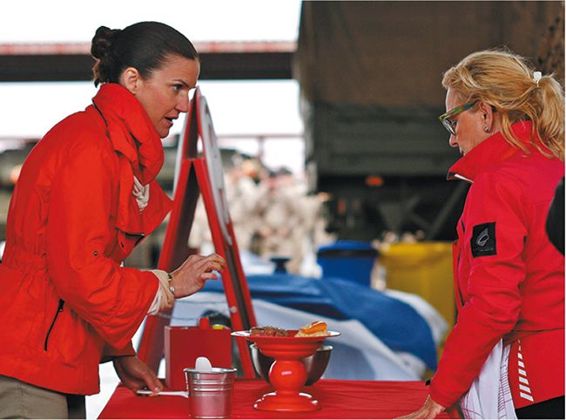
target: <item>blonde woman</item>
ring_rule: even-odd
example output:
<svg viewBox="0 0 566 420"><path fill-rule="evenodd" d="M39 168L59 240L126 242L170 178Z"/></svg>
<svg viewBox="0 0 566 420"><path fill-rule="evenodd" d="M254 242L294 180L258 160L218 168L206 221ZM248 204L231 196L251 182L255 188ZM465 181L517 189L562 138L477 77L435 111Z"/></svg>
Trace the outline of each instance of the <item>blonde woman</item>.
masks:
<svg viewBox="0 0 566 420"><path fill-rule="evenodd" d="M480 51L468 56L444 74L442 84L447 89L446 111L439 119L450 133L449 144L460 149L462 156L449 170L449 179L458 179L471 184L462 215L457 225L458 241L454 248L454 271L458 312L457 323L447 340L438 369L430 384L430 394L421 409L410 414L408 418L432 418L458 401L465 417L484 418L564 418L564 257L550 242L545 232L546 216L556 187L564 173L564 100L561 85L550 75L543 75L528 66L523 58L507 51Z"/></svg>

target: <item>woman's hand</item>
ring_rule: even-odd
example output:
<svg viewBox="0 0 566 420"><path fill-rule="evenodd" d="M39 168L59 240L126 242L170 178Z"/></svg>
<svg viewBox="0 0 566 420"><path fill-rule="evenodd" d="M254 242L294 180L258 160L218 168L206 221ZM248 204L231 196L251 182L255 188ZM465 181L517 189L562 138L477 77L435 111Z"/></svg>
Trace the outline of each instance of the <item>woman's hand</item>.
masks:
<svg viewBox="0 0 566 420"><path fill-rule="evenodd" d="M162 390L163 386L153 371L151 371L147 365L135 356L122 356L114 359L113 364L117 374L121 381L126 387L135 392L136 391L147 387L154 394L156 394Z"/></svg>
<svg viewBox="0 0 566 420"><path fill-rule="evenodd" d="M179 298L191 295L201 289L207 280L217 278L216 272L222 271L226 264L224 258L217 254L212 254L208 256L193 255L189 256L181 266L171 273L172 278L170 284L174 289L175 298Z"/></svg>
<svg viewBox="0 0 566 420"><path fill-rule="evenodd" d="M446 408L432 400L430 396L428 396L424 404L420 409L405 416L399 417L405 419L434 419L439 414L445 410Z"/></svg>

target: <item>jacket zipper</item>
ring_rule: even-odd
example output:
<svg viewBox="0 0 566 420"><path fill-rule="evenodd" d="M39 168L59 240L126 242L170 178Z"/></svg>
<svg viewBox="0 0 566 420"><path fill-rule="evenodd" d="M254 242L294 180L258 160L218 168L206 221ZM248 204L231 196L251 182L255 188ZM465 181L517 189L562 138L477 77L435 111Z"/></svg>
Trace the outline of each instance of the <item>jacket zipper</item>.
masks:
<svg viewBox="0 0 566 420"><path fill-rule="evenodd" d="M63 310L64 304L64 300L60 299L59 300L57 310L51 323L47 332L44 343L44 351L47 351L48 347L48 341L52 330L59 315Z"/></svg>

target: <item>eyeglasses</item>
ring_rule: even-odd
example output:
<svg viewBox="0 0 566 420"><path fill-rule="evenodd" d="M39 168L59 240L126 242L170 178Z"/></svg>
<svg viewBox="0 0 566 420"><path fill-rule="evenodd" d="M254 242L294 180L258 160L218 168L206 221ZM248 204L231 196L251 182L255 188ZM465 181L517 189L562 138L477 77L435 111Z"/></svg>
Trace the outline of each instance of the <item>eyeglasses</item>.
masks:
<svg viewBox="0 0 566 420"><path fill-rule="evenodd" d="M475 101L469 102L462 105L454 108L438 117L440 121L450 134L455 136L456 132L457 120L451 118L473 107L478 101L476 99Z"/></svg>

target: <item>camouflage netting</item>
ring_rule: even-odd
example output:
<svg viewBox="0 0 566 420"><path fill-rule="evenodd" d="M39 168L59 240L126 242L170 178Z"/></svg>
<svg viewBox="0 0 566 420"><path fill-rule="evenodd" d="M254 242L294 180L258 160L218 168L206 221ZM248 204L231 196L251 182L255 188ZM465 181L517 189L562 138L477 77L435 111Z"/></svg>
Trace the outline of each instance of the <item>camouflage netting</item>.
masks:
<svg viewBox="0 0 566 420"><path fill-rule="evenodd" d="M309 101L366 106L405 107L437 106L444 103L444 91L440 85L441 73L471 52L478 50L505 46L516 52L544 65L544 71L555 71L562 81L564 77L564 2L544 1L504 1L500 2L472 1L468 2L454 1L353 2L303 2L294 76L300 81L302 95Z"/></svg>
<svg viewBox="0 0 566 420"><path fill-rule="evenodd" d="M564 51L565 47L564 42L564 10L562 7L562 12L549 26L546 34L542 40L537 58L537 62L540 66L541 70L544 74L549 74L554 73L557 78L564 87L564 60L565 62Z"/></svg>

